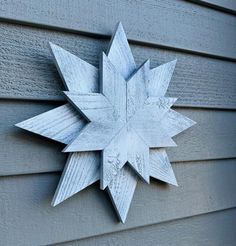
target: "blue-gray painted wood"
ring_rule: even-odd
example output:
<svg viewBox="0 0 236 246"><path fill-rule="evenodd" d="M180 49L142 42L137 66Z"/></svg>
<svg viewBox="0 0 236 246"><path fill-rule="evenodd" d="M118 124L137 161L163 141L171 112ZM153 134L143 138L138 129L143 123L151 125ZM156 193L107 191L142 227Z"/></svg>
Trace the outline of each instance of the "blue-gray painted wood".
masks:
<svg viewBox="0 0 236 246"><path fill-rule="evenodd" d="M208 7L215 8L217 10L224 11L235 15L236 13L236 4L235 0L188 0L195 3L201 4Z"/></svg>
<svg viewBox="0 0 236 246"><path fill-rule="evenodd" d="M235 159L230 160L225 160L201 162L183 163L174 164L173 167L175 173L178 178L179 187L167 186L162 183L152 180L150 185L140 182L135 192L126 224L122 224L118 222L109 200L105 193L99 190L99 184L93 186L79 193L58 206L54 208L50 206L51 198L59 180L60 174L50 174L22 175L11 177L4 177L0 178L0 191L1 197L0 202L1 212L0 233L1 243L4 245L31 245L41 245L79 239L83 238L152 224L220 210L235 207L236 203L235 189L236 183L235 175L236 171Z"/></svg>
<svg viewBox="0 0 236 246"><path fill-rule="evenodd" d="M233 246L236 239L235 229L236 225L236 208L212 213L204 215L196 216L160 224L143 227L117 233L108 234L59 244L56 246L102 246L106 245L121 246L119 245L128 246L154 246L152 245L174 246L178 245L185 246L201 246L205 245L210 246L222 245Z"/></svg>
<svg viewBox="0 0 236 246"><path fill-rule="evenodd" d="M161 1L149 0L136 2L123 0L118 2L106 0L97 0L91 1L85 0L77 1L79 0L61 1L59 5L56 0L41 0L40 2L33 0L20 0L8 1L0 0L0 17L8 20L46 26L80 32L85 32L90 34L111 35L115 25L118 21L122 21L128 34L128 38L135 41L196 52L235 59L236 57L236 45L234 40L236 33L236 17L185 1Z"/></svg>
<svg viewBox="0 0 236 246"><path fill-rule="evenodd" d="M0 67L1 71L0 82L0 98L28 99L39 100L65 100L64 94L60 91L66 90L63 87L48 47L48 42L50 41L57 44L92 64L98 67L99 54L107 48L108 42L97 39L90 38L79 35L39 29L25 26L6 24L0 23L0 36L5 37L0 39ZM150 58L152 68L177 58L178 60L172 80L166 95L174 98L177 94L179 98L175 105L181 106L223 108L236 108L236 101L235 97L236 85L236 64L231 62L166 50L138 45L131 45L135 60L139 66L145 59Z"/></svg>

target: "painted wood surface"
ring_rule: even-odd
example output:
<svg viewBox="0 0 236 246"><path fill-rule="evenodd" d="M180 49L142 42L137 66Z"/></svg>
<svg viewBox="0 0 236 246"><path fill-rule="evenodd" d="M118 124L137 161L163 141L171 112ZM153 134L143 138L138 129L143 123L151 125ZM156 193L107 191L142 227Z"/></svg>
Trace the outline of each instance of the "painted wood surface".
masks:
<svg viewBox="0 0 236 246"><path fill-rule="evenodd" d="M176 146L169 134L169 127L177 128L173 130L179 133L196 123L186 117L184 129L177 113L172 115L177 116L175 124L172 124L172 119L168 117L171 107L177 99L164 97L173 73L176 61L165 64L151 70L149 60L137 69L122 24L118 23L109 48L108 57L103 53L101 63L101 77L98 81L98 69L50 42L51 49L57 67L68 91L64 92L70 103L89 121L79 132L77 128L71 134L71 121L75 119L76 114L70 111L66 105L42 115L20 122L16 126L49 138L55 139L54 135L61 134L62 142L68 144L63 152L76 152L70 155L52 202L53 207L98 180L99 174L99 164L94 154L88 152L85 156L78 152L102 150L101 175L101 189L107 188L121 221L125 222L136 185L136 175L131 174L132 170L146 182L150 183L150 174L156 179L160 173L162 182L173 178L173 172L166 153L164 159L159 149L152 149L151 157L149 158L149 148L155 148ZM59 122L55 121L62 110L63 115L65 110L69 111L68 116ZM152 157L154 167L151 173L149 159ZM160 128L159 132L165 132L165 134L155 134L157 124ZM159 123L165 118L168 128ZM52 134L50 130L50 122L54 120ZM100 83L101 89L96 93L94 92ZM121 170L126 163L132 168L125 168ZM69 128L68 136L63 130ZM171 184L177 184L174 177L174 183L171 179ZM159 155L161 155L161 163L159 164ZM112 143L116 139L112 146L106 147ZM45 132L45 125L49 125ZM60 125L58 130L56 124ZM145 117L145 122L141 123ZM70 139L72 134L74 138ZM170 128L171 133L174 131ZM115 161L111 159L115 157Z"/></svg>
<svg viewBox="0 0 236 246"><path fill-rule="evenodd" d="M111 199L113 205L120 221L123 223L125 223L128 213L133 197L136 187L138 180L138 176L133 170L130 166L126 165L118 172L116 176L112 179L107 188L107 191Z"/></svg>
<svg viewBox="0 0 236 246"><path fill-rule="evenodd" d="M54 62L61 77L64 83L66 89L70 91L83 93L84 92L94 92L98 90L98 69L92 65L83 60L58 46L50 42L49 43L52 55L54 58Z"/></svg>
<svg viewBox="0 0 236 246"><path fill-rule="evenodd" d="M0 157L1 175L10 175L26 173L48 172L55 171L61 171L66 161L67 154L61 153L64 146L40 137L21 130L16 128L14 124L56 107L57 105L46 102L37 102L1 101L0 106L0 115L4 115L4 122L0 125L1 133L0 144L2 151ZM198 122L199 123L180 135L174 138L178 146L167 150L171 162L175 161L198 160L206 159L229 158L235 157L236 139L235 124L234 124L236 115L234 111L210 110L206 110L178 109L178 112Z"/></svg>
<svg viewBox="0 0 236 246"><path fill-rule="evenodd" d="M157 179L162 181L173 185L178 186L173 170L166 152L165 149L161 148L160 149L153 151L151 155L150 156L149 163L150 161L150 176Z"/></svg>
<svg viewBox="0 0 236 246"><path fill-rule="evenodd" d="M84 189L88 186L99 180L100 173L99 168L100 170L100 157L99 153L95 152L90 153L86 152L81 153L73 153L68 156L67 162L64 169L55 193L51 205L55 206L67 199L73 195Z"/></svg>
<svg viewBox="0 0 236 246"><path fill-rule="evenodd" d="M189 0L195 3L201 4L208 7L214 8L218 10L227 12L232 14L236 14L236 4L235 0Z"/></svg>
<svg viewBox="0 0 236 246"><path fill-rule="evenodd" d="M74 108L74 107L69 104L66 104L51 110L19 123L15 124L16 126L29 131L59 142L66 144L70 143L78 134L82 129L86 123L86 121L83 116L80 115Z"/></svg>
<svg viewBox="0 0 236 246"><path fill-rule="evenodd" d="M157 16L154 7L155 17L141 20L139 13L145 14L149 12L151 1L143 1L133 5L131 18L137 23L138 18L143 27L157 18L162 19L155 23L164 28L161 35L154 35L155 39L163 41L160 47L168 47L172 49L162 49L147 43L149 38L143 43L133 41L131 47L137 64L150 57L152 61L151 68L178 57L178 63L167 96L181 95L177 105L195 107L228 108L235 109L236 74L235 63L221 59L214 59L209 56L199 56L188 53L183 50L174 51L178 45L184 43L184 47L198 47L205 52L220 52L224 57L228 56L229 49L223 49L228 43L224 41L229 35L222 35L221 29L234 28L235 17L214 10L185 1L156 3L157 8L167 5L166 11L159 11L164 14ZM81 17L72 4L56 7L48 1L40 6L35 6L36 2L21 1L9 2L0 5L0 11L11 12L12 16L20 12L33 17L35 23L30 25L35 25L38 16L48 16L51 22L47 25L50 30L20 25L0 23L0 98L63 101L63 95L59 92L64 89L53 63L48 48L48 42L52 41L98 67L98 54L107 47L107 39L100 39L102 35L91 37L93 27L103 29L109 36L113 28L113 21L106 20L99 26L93 23L94 18L89 18L87 36L55 31L58 28L68 28L62 24L75 23L73 14L65 16L62 12L75 13L77 18ZM48 242L55 238L59 242L87 237L86 231L92 229L91 236L105 232L99 232L100 225L92 224L90 214L93 214L94 208L89 207L90 200L82 205L83 199L72 198L65 202L72 204L68 215L68 205L57 207L64 211L60 218L56 218L57 212L48 209L59 178L56 174L40 174L9 177L1 177L1 202L5 203L2 210L8 217L1 217L0 225L4 240L10 239L13 245L33 245L39 238L39 230L45 235L44 240ZM0 101L0 111L6 121L0 124L1 132L0 144L3 151L0 154L0 169L3 175L29 173L62 171L67 155L59 153L64 145L59 145L33 135L23 134L13 129L13 124L61 105L50 102ZM202 169L192 169L186 173L186 167L180 171L181 175L191 176L191 185L185 184L184 198L178 193L173 203L175 208L166 203L159 207L160 212L158 223L176 215L183 218L188 214L198 214L223 209L234 203L235 184L224 185L228 178L222 179L222 174L229 171L235 173L228 164L234 160L220 161L222 166L220 171L216 171L216 166L210 170ZM186 140L176 139L183 148L168 152L171 160L206 158L227 158L235 154L235 133L233 124L235 120L233 111L220 111L192 109L183 109L179 111L196 120L200 120L203 132L199 128L197 133ZM216 219L216 213L201 216L204 221L198 226L192 223L196 217L189 218L184 227L182 222L171 227L172 238L165 227L163 237L158 232L162 229L155 229L148 234L141 232L146 230L142 226L135 236L139 242L150 234L167 240L167 245L176 245L176 238L183 233L181 245L187 242L198 245L215 245L219 242L223 245L232 245L235 239L229 231L236 226L228 223L235 215L224 216L219 220L212 220L208 223L206 218L210 215ZM178 31L174 33L172 13L180 20L182 25L192 27L184 33L207 34L190 42L186 38L191 38ZM96 200L102 198L95 188L90 189L93 195L87 194L96 206L97 211L109 210L106 206L110 206L106 195L101 208ZM144 215L149 219L157 215L155 206L148 212L142 202L136 204L136 194L132 206L138 207L140 215L149 212L150 216ZM131 25L126 11L120 11L121 4L117 3L116 7L128 22L125 27L132 26L131 35L138 31L135 23ZM144 184L138 191L152 201L156 195L156 186L150 194ZM86 7L82 11L84 15L97 13L97 9L93 12ZM206 0L210 2L227 5L231 1ZM163 195L154 200L166 201L166 190ZM210 179L202 184L198 175L205 175L205 180ZM198 162L186 163L188 168L195 166ZM180 205L189 195L192 200ZM105 229L109 227L105 220L102 225ZM129 239L133 233L129 229L127 233ZM79 210L84 212L84 217L77 214ZM104 214L107 219L114 218L114 214L108 216ZM109 15L116 16L113 11L108 11ZM15 194L19 185L20 195ZM42 8L53 11L37 11ZM179 39L170 39L173 34ZM23 228L24 233L20 234L19 228ZM73 29L81 26L77 22ZM22 196L27 197L23 205ZM101 221L102 216L93 220ZM144 32L139 37L147 37ZM86 196L84 191L78 196ZM210 225L218 225L211 230ZM115 231L112 226L108 232ZM166 222L157 226L166 226ZM114 240L119 243L119 236ZM206 190L209 183L211 188ZM69 17L74 21L67 21ZM3 146L3 139L7 144ZM122 238L126 238L126 231ZM137 8L142 10L134 12ZM185 138L191 133L187 132ZM215 140L218 144L213 146ZM79 243L86 245L84 241ZM215 27L220 23L219 28Z"/></svg>
<svg viewBox="0 0 236 246"><path fill-rule="evenodd" d="M191 245L194 246L209 245L207 246L224 245L232 246L236 239L235 231L236 221L236 209L230 209L226 210L188 218L145 227L138 228L131 230L103 235L65 243L57 244L59 246L88 246L92 245L97 246L109 245L120 246L120 245L127 246L131 245L136 246L144 245L147 246L160 245L177 246L175 245L187 246Z"/></svg>
<svg viewBox="0 0 236 246"><path fill-rule="evenodd" d="M99 55L101 51L106 50L108 43L104 40L96 39L79 35L46 30L17 25L7 24L0 23L0 36L5 37L0 39L0 67L1 71L0 84L0 97L5 98L43 100L65 100L63 93L61 91L65 90L57 72L48 46L49 41L59 45L65 49L98 67ZM171 83L167 92L167 96L172 97L178 96L179 98L175 105L181 106L223 108L236 108L236 100L234 95L236 90L236 65L232 62L215 59L173 51L137 45L131 45L135 60L139 66L147 58L151 58L151 68L177 58L178 60L172 79Z"/></svg>
<svg viewBox="0 0 236 246"><path fill-rule="evenodd" d="M236 17L185 1L170 1L152 0L133 2L124 0L117 2L106 0L84 1L70 0L69 2L65 0L58 3L54 0L43 0L40 2L33 0L20 0L7 1L1 0L0 17L11 21L29 23L32 25L42 25L48 27L92 34L107 35L111 35L115 23L121 20L127 30L129 39L134 41L196 52L235 59L236 57L234 38L236 34L236 29L235 18Z"/></svg>
<svg viewBox="0 0 236 246"><path fill-rule="evenodd" d="M119 224L111 205L107 195L103 192L99 191L98 184L93 186L71 198L67 201L54 208L50 206L51 198L59 180L60 174L49 174L23 175L11 177L4 177L0 178L0 193L3 197L0 201L1 212L0 235L3 244L25 246L34 244L41 245L79 239L91 236L123 230L186 217L221 210L231 208L236 206L236 196L234 196L236 182L235 175L236 170L235 159L230 160L225 160L174 164L173 167L175 173L178 178L179 187L167 186L159 182L152 180L150 185L140 182L134 195L126 225Z"/></svg>
<svg viewBox="0 0 236 246"><path fill-rule="evenodd" d="M137 184L138 176L131 167L126 164L129 156L129 148L127 139L128 131L126 127L124 128L117 134L106 148L102 152L101 177L100 188L104 189L106 187L114 207L121 222L125 222ZM118 112L119 121L125 123L127 122L127 81L136 70L136 65L122 25L123 24L119 23L111 39L107 55L103 54L102 57L102 73L101 77L102 81L102 92L108 97ZM147 149L146 155L149 155L149 150ZM131 164L133 164L131 159Z"/></svg>

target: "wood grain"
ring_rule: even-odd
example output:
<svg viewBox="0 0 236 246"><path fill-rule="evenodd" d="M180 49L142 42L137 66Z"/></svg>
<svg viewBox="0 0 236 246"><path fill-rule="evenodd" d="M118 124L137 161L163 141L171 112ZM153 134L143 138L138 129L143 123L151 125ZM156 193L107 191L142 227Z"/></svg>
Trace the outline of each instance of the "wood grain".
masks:
<svg viewBox="0 0 236 246"><path fill-rule="evenodd" d="M236 209L230 209L222 211L192 217L149 226L116 233L107 234L75 241L56 244L59 246L91 246L89 245L97 246L110 245L117 246L121 245L126 246L130 245L135 246L145 245L146 246L160 245L177 246L175 245L187 246L191 245L193 246L206 245L210 246L221 245L234 245L232 244L236 239L235 231L234 229L236 225Z"/></svg>
<svg viewBox="0 0 236 246"><path fill-rule="evenodd" d="M70 143L78 134L82 129L86 123L86 121L69 103L64 105L56 108L19 123L16 124L16 126L29 131L59 142L66 144Z"/></svg>
<svg viewBox="0 0 236 246"><path fill-rule="evenodd" d="M56 45L52 43L48 43L50 44L51 52L54 58L54 62L67 90L75 92L85 93L90 92L96 92L98 89L98 69L92 65L88 63L76 56Z"/></svg>
<svg viewBox="0 0 236 246"><path fill-rule="evenodd" d="M115 115L115 111L112 104L110 102L103 94L99 93L88 93L88 92L81 94L77 92L68 92L66 91L64 92L71 104L74 105L78 112L79 111L88 121L95 122L101 122L103 121L108 122L113 120L114 121L116 120L114 116Z"/></svg>
<svg viewBox="0 0 236 246"><path fill-rule="evenodd" d="M208 7L214 8L218 10L227 12L232 14L236 14L236 2L233 0L188 0L195 3L201 4Z"/></svg>
<svg viewBox="0 0 236 246"><path fill-rule="evenodd" d="M103 52L102 56L101 73L100 81L101 79L101 90L100 92L105 95L105 96L108 100L113 106L115 110L116 114L115 120L119 120L119 121L124 123L126 120L126 83L125 79L121 76L121 72L123 67L120 65L121 61L120 62L121 57L116 58L114 54L113 55L112 60L108 59L109 55L108 53L108 58ZM111 52L115 49L117 49L123 53L125 53L125 51L122 52L122 49L126 49L126 46L119 44L123 47L114 47L113 44L110 48L110 52ZM127 58L126 57L127 60L124 59L124 63L128 66L127 62L131 59ZM123 72L127 77L127 71ZM126 40L122 41L125 42ZM114 37L113 40L115 40Z"/></svg>
<svg viewBox="0 0 236 246"><path fill-rule="evenodd" d="M128 153L127 138L127 133L126 128L124 128L115 136L114 136L110 143L106 146L102 152L101 179L101 184L100 182L101 189L105 189L111 181L120 170L126 163L128 158L127 151Z"/></svg>
<svg viewBox="0 0 236 246"><path fill-rule="evenodd" d="M62 170L66 160L66 154L60 153L64 146L32 134L17 128L14 124L44 112L50 109L56 108L58 105L40 102L8 101L1 101L0 106L0 115L4 115L4 120L0 126L1 135L0 142L1 149L0 160L0 175L12 175L16 174L41 172L58 171ZM235 157L236 141L235 120L236 115L234 111L209 110L177 109L178 112L198 122L198 124L179 135L173 138L179 147L169 148L167 151L170 161L179 161L207 159L228 158Z"/></svg>
<svg viewBox="0 0 236 246"><path fill-rule="evenodd" d="M100 176L100 157L99 153L95 152L90 153L86 152L80 153L73 153L69 155L67 162L65 166L61 177L52 201L52 205L55 206L77 193L99 180Z"/></svg>
<svg viewBox="0 0 236 246"><path fill-rule="evenodd" d="M114 207L116 211L120 221L123 223L125 223L131 203L136 187L138 178L137 177L137 176L130 167L126 165L118 172L116 176L112 179L107 188L108 194L109 194Z"/></svg>
<svg viewBox="0 0 236 246"><path fill-rule="evenodd" d="M135 70L136 66L127 38L121 22L119 22L110 41L110 43L109 47L106 52L108 57L110 61L112 61L115 66L117 70L122 76L126 81ZM104 55L103 58L103 62L107 61L104 58Z"/></svg>
<svg viewBox="0 0 236 246"><path fill-rule="evenodd" d="M150 161L149 159L150 165L150 176L157 179L172 185L178 186L173 170L168 157L166 153L165 149L161 148L154 151L152 151L152 153L150 156Z"/></svg>
<svg viewBox="0 0 236 246"><path fill-rule="evenodd" d="M0 227L0 236L2 244L7 245L41 245L79 239L105 233L109 233L186 217L231 208L236 206L236 196L234 196L236 182L235 175L236 169L235 160L222 160L216 161L184 163L174 164L173 169L179 181L179 187L167 186L153 180L150 185L139 182L133 199L127 221L125 225L119 224L112 210L112 206L105 193L99 190L99 185L95 185L69 199L55 208L51 207L50 202L59 179L60 174L47 174L6 177L0 179L0 193L2 197L0 204L2 211Z"/></svg>
<svg viewBox="0 0 236 246"><path fill-rule="evenodd" d="M8 98L42 100L65 100L63 93L63 87L49 50L48 43L50 41L57 44L95 66L98 66L99 58L102 50L106 50L108 46L107 42L99 39L89 38L84 36L16 25L0 23L0 30L0 67L1 74L0 81L0 98ZM236 108L236 101L235 97L236 87L236 66L234 62L225 61L183 53L167 50L136 45L130 45L138 66L149 57L151 62L151 67L155 67L159 65L177 58L178 62L167 93L168 97L178 97L177 106L225 108Z"/></svg>
<svg viewBox="0 0 236 246"><path fill-rule="evenodd" d="M150 70L149 73L150 73L149 78L149 82L147 88L149 98L150 97L164 97L167 91L172 78L173 73L176 65L177 60L174 60L172 61L156 67Z"/></svg>
<svg viewBox="0 0 236 246"><path fill-rule="evenodd" d="M116 2L105 0L96 0L92 1L86 0L81 1L73 0L68 1L64 0L59 4L54 0L43 0L39 2L32 0L17 1L17 0L8 1L0 0L0 18L17 22L22 22L33 25L40 25L57 29L61 29L92 34L96 34L110 36L114 29L115 23L122 21L130 40L167 47L212 55L220 57L236 58L235 45L234 39L236 32L235 17L230 15L197 5L190 2L173 0L163 1L159 0L135 1L128 1L123 0Z"/></svg>
<svg viewBox="0 0 236 246"><path fill-rule="evenodd" d="M143 177L149 181L149 175L148 168L144 168L149 166L149 150L147 145L143 154L141 149L142 143L136 142L139 147L140 155L144 154L145 162L140 161L139 169L133 164L136 164L135 158L131 157L130 154L134 154L134 157L137 156L137 148L130 144L128 140L130 132L126 126L113 138L114 142L105 149L102 153L102 159L101 178L103 179L100 186L103 190L107 185L107 190L109 194L116 211L121 222L125 223L132 199L136 188L137 180L137 176L129 166L122 166L128 161L131 166ZM102 91L109 99L118 113L120 120L123 124L127 124L127 111L128 101L127 84L126 80L136 71L136 65L128 43L127 38L121 23L119 23L111 41L109 49L107 53L107 58L103 53L102 60ZM113 159L110 163L111 156L115 157L115 162ZM143 163L144 167L140 168ZM124 143L121 142L123 138Z"/></svg>

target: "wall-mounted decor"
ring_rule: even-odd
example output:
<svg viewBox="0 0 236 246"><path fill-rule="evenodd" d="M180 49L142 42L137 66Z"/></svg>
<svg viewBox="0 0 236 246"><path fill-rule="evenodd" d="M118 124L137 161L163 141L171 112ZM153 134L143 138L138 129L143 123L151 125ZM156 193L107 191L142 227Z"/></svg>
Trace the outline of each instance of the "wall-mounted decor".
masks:
<svg viewBox="0 0 236 246"><path fill-rule="evenodd" d="M55 63L67 89L64 93L69 103L17 124L16 126L60 142L67 145L63 151L70 153L52 202L53 207L100 179L100 188L108 191L114 206L121 221L125 222L132 198L139 178L145 182L149 183L151 177L173 185L178 185L164 147L177 146L171 138L196 123L171 109L177 98L164 97L165 95L177 60L175 60L152 69L150 69L149 60L137 68L122 26L119 24L113 37L107 53L102 55L99 69L54 44L50 43L51 50L55 59Z"/></svg>

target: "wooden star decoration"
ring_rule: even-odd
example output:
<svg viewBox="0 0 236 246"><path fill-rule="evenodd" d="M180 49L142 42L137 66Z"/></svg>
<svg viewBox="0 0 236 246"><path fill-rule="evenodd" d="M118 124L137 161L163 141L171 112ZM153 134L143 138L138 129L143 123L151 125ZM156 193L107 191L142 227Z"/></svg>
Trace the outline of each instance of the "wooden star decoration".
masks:
<svg viewBox="0 0 236 246"><path fill-rule="evenodd" d="M176 179L164 148L177 145L171 138L196 123L171 109L176 100L165 96L177 60L175 60L152 69L149 66L149 60L137 68L121 23L119 23L115 33L112 38L108 52L102 54L100 70L56 45L50 43L51 50L57 67L66 88L65 94L69 103L19 123L16 126L54 140L58 141L67 145L63 152L70 152L67 162L53 199L52 205L55 206L100 179L100 188L108 191L114 206L121 221L125 222L132 198L139 178L149 183L151 177L177 186Z"/></svg>

